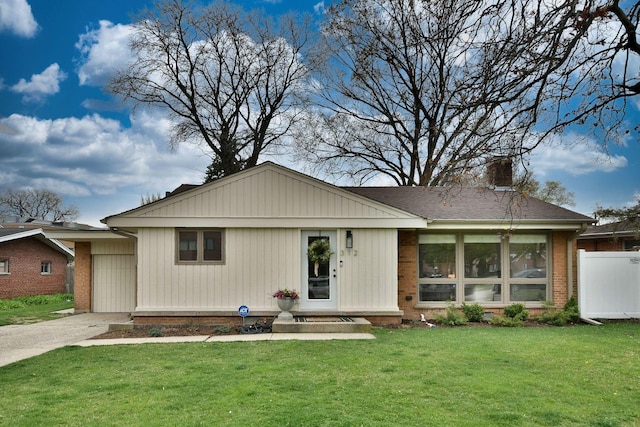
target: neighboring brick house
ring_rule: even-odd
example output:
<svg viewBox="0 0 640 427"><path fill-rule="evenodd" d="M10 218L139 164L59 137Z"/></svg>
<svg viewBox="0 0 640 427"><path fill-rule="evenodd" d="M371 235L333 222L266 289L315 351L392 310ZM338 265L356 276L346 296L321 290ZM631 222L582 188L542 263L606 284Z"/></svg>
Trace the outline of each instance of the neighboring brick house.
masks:
<svg viewBox="0 0 640 427"><path fill-rule="evenodd" d="M57 240L47 238L42 229L19 229L0 228L0 298L7 299L22 296L59 293L65 292L67 265L74 260L74 252Z"/></svg>
<svg viewBox="0 0 640 427"><path fill-rule="evenodd" d="M578 249L583 249L590 252L603 251L636 251L640 250L640 221L634 223L628 222L618 222L590 227L577 238Z"/></svg>
<svg viewBox="0 0 640 427"><path fill-rule="evenodd" d="M164 199L103 219L109 230L56 233L55 237L76 242L76 309L100 312L131 312L135 323L189 323L239 319L238 306L247 305L254 316L274 316L280 311L270 294L278 288L299 289L301 297L293 312L307 316L361 316L375 324L389 324L441 312L450 304L477 303L495 313L516 302L525 304L533 313L542 310L548 300L561 308L576 291L575 239L594 219L516 192L505 186L490 188L376 187L338 187L269 162L200 186L181 187L186 191L171 193ZM330 242L331 258L320 267L308 259L308 250L320 239Z"/></svg>

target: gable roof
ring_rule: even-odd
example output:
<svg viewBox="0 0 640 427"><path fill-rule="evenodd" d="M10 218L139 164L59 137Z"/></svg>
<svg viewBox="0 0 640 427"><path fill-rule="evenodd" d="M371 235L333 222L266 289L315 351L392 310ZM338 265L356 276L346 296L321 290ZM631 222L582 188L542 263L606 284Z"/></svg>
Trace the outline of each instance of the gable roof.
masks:
<svg viewBox="0 0 640 427"><path fill-rule="evenodd" d="M193 187L184 185L164 198L149 204L103 219L107 226L133 229L139 227L233 227L288 228L292 227L409 228L426 228L426 220L405 210L371 199L273 163L267 162L254 167L212 182Z"/></svg>
<svg viewBox="0 0 640 427"><path fill-rule="evenodd" d="M74 257L74 252L56 239L49 239L44 233L42 229L18 229L2 228L0 231L0 243L12 241L30 237L33 237L50 247L64 254L71 261Z"/></svg>
<svg viewBox="0 0 640 427"><path fill-rule="evenodd" d="M456 224L483 223L498 223L506 225L523 227L529 225L539 227L545 225L550 228L579 228L593 223L594 219L536 198L524 196L520 193L510 190L494 190L482 187L344 187L350 191L407 211L429 220L430 228L442 224L450 227Z"/></svg>

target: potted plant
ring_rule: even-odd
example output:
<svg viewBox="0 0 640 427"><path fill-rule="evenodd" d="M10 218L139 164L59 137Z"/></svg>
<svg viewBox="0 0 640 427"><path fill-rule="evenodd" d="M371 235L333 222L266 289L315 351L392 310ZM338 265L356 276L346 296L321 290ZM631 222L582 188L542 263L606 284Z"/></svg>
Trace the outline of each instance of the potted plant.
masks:
<svg viewBox="0 0 640 427"><path fill-rule="evenodd" d="M272 297L276 299L281 312L278 316L279 319L286 320L293 320L293 315L289 312L293 307L295 303L300 297L299 293L297 291L284 288L285 289L280 289L273 293Z"/></svg>
<svg viewBox="0 0 640 427"><path fill-rule="evenodd" d="M318 274L320 264L324 264L329 263L332 253L329 240L325 238L320 238L315 240L309 245L307 253L309 261L314 263L314 273L317 278Z"/></svg>

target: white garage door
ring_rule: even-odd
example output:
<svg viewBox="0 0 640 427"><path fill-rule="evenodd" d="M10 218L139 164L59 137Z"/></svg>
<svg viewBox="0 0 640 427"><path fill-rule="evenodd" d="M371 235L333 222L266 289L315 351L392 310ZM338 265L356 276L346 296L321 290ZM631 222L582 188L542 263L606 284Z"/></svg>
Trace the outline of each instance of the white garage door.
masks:
<svg viewBox="0 0 640 427"><path fill-rule="evenodd" d="M136 289L135 285L136 277L135 255L105 255L102 254L93 256L93 299L92 312L132 312L135 308Z"/></svg>

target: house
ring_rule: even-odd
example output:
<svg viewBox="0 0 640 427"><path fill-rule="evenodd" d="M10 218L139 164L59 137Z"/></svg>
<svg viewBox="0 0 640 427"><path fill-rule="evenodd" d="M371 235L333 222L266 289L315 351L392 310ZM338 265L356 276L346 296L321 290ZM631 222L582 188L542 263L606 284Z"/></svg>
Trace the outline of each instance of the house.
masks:
<svg viewBox="0 0 640 427"><path fill-rule="evenodd" d="M596 251L635 251L640 250L640 223L627 221L605 224L588 227L578 238L578 249L582 249L593 252Z"/></svg>
<svg viewBox="0 0 640 427"><path fill-rule="evenodd" d="M0 298L7 299L22 296L59 293L66 292L67 265L73 261L74 255L73 251L57 240L47 238L42 229L0 228Z"/></svg>
<svg viewBox="0 0 640 427"><path fill-rule="evenodd" d="M269 162L216 181L193 187L186 187L155 202L103 219L110 230L67 232L55 236L76 241L75 305L78 311L130 311L136 324L238 321L238 308L243 304L256 316L275 316L279 311L271 293L280 288L297 289L302 297L292 311L310 316L359 316L375 324L394 324L445 309L451 303L476 302L495 312L514 302L521 302L536 311L549 299L561 307L575 291L575 237L594 221L583 215L531 198L526 198L506 188L338 187ZM317 241L330 242L329 262L312 263L307 255L310 246L318 247Z"/></svg>

